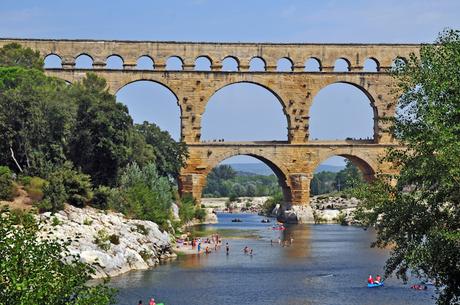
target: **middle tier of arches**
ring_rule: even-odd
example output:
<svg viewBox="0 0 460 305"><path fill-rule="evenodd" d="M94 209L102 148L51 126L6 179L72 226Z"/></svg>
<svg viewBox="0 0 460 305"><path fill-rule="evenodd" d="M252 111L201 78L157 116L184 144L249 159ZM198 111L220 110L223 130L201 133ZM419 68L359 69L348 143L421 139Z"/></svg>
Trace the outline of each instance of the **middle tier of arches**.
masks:
<svg viewBox="0 0 460 305"><path fill-rule="evenodd" d="M392 141L385 118L394 117L394 97L388 84L392 82L388 74L365 73L359 74L345 74L341 73L321 74L294 74L240 73L227 74L208 72L181 72L125 71L99 70L94 72L106 79L111 92L115 93L125 86L138 81L150 81L161 84L170 90L176 98L180 109L181 121L181 139L187 143L198 143L201 139L201 119L205 111L207 103L216 92L230 85L240 83L248 83L260 86L271 92L279 101L287 121L287 142L292 143L304 143L309 141L309 124L310 112L314 97L318 94L320 90L332 84L343 83L356 87L368 97L374 114L374 143L387 143ZM86 71L78 70L46 71L50 75L62 78L70 82L78 81L86 75Z"/></svg>

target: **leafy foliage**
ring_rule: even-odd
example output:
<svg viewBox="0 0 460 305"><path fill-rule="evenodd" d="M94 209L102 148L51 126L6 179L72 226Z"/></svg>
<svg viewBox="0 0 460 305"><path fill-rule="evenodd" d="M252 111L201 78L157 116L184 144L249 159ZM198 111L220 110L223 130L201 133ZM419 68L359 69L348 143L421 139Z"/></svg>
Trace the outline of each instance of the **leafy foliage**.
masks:
<svg viewBox="0 0 460 305"><path fill-rule="evenodd" d="M312 180L311 185L310 191L311 195L318 195L355 188L364 182L363 176L360 170L350 161L346 159L346 164L345 168L337 173L335 173L324 171L319 173L315 173Z"/></svg>
<svg viewBox="0 0 460 305"><path fill-rule="evenodd" d="M114 304L115 291L104 284L90 287L85 284L94 272L93 268L79 261L78 257L71 255L67 249L68 242L60 242L48 238L38 237L39 226L31 214L18 216L12 213L3 211L0 215L1 219L0 226L0 255L2 259L0 263L0 305L14 304L33 305L37 304L50 305L88 305L93 304L97 305ZM64 261L62 257L67 257Z"/></svg>
<svg viewBox="0 0 460 305"><path fill-rule="evenodd" d="M11 170L7 167L3 166L0 166L0 200L9 200L12 198L14 185L13 184L12 174Z"/></svg>
<svg viewBox="0 0 460 305"><path fill-rule="evenodd" d="M266 215L270 215L277 204L279 204L281 205L283 201L283 194L280 192L278 192L266 200L262 206L261 211L262 214Z"/></svg>
<svg viewBox="0 0 460 305"><path fill-rule="evenodd" d="M77 207L83 207L90 199L92 195L91 190L91 181L89 176L81 173L73 169L71 163L67 162L62 166L56 169L49 176L49 182L44 187L44 199L42 203L39 204L42 211L50 211L55 212L64 208L64 201Z"/></svg>
<svg viewBox="0 0 460 305"><path fill-rule="evenodd" d="M439 290L438 304L460 304L460 123L460 32L448 30L442 33L435 44L422 46L419 57L412 55L407 65L400 64L395 68L394 75L401 93L399 114L394 123L394 134L406 148L389 151L385 159L399 166L400 171L396 185L391 184L389 179L382 179L360 191L363 203L359 211L361 219L368 225L377 225L378 233L375 245L384 247L389 245L393 246L390 259L386 263L386 274L394 273L405 281L410 270L420 276L434 281Z"/></svg>
<svg viewBox="0 0 460 305"><path fill-rule="evenodd" d="M23 67L25 68L42 70L44 62L40 55L40 53L29 48L23 48L20 44L16 43L12 43L4 46L0 49L0 67L15 66Z"/></svg>
<svg viewBox="0 0 460 305"><path fill-rule="evenodd" d="M266 176L262 175L256 175L234 171L232 167L228 165L221 165L214 168L207 176L207 183L203 191L204 197L234 197L234 198L246 196L252 197L255 196L268 196L274 194L280 190L278 180L275 175Z"/></svg>
<svg viewBox="0 0 460 305"><path fill-rule="evenodd" d="M129 138L132 125L132 120L125 105L116 102L115 97L106 90L107 85L105 80L96 76L95 74L87 74L87 77L83 81L72 86L71 93L72 97L76 100L77 107L76 120L69 144L70 158L76 166L80 168L85 173L90 175L95 185L107 185L111 186L115 185L117 178L119 169L127 165L129 161L130 153L130 143Z"/></svg>
<svg viewBox="0 0 460 305"><path fill-rule="evenodd" d="M144 122L141 124L135 124L135 130L142 135L145 140L146 144L150 146L153 150L154 159L150 161L154 161L157 167L158 174L161 176L166 176L174 178L178 177L180 169L185 165L185 161L188 156L187 148L184 142L175 142L167 131L163 131L156 125L152 123Z"/></svg>
<svg viewBox="0 0 460 305"><path fill-rule="evenodd" d="M168 220L172 220L171 204L173 199L171 186L168 178L159 176L156 167L155 163L150 163L141 168L135 163L127 166L120 179L120 184L118 192L118 200L115 200L110 208L123 213L133 218L150 220L160 225L163 229L167 229L168 225Z"/></svg>

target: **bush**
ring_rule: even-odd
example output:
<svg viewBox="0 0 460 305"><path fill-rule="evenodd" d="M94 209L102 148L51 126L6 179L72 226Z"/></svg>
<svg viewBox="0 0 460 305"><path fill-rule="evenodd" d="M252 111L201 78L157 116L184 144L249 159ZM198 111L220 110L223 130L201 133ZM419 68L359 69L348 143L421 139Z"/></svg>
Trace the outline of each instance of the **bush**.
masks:
<svg viewBox="0 0 460 305"><path fill-rule="evenodd" d="M168 230L168 220L172 222L172 217L171 204L173 199L173 195L169 179L158 175L155 164L151 163L141 168L135 163L128 166L125 170L120 179L120 184L119 193L116 200L113 201L110 207L111 208L133 218L148 220L155 222L164 230Z"/></svg>
<svg viewBox="0 0 460 305"><path fill-rule="evenodd" d="M279 192L274 195L270 197L266 200L262 206L261 211L262 214L265 215L271 215L271 214L273 210L276 206L277 204L281 204L283 201L283 197L282 193Z"/></svg>
<svg viewBox="0 0 460 305"><path fill-rule="evenodd" d="M153 257L153 253L152 252L145 249L142 249L139 253L139 254L145 262L146 261L147 261Z"/></svg>
<svg viewBox="0 0 460 305"><path fill-rule="evenodd" d="M25 176L21 178L21 183L23 183L24 187L24 188L27 192L30 198L35 202L41 201L43 199L44 195L44 188L47 182L47 181L39 177L33 177Z"/></svg>
<svg viewBox="0 0 460 305"><path fill-rule="evenodd" d="M8 167L4 166L0 166L0 200L10 200L13 198L14 192L13 176L11 171Z"/></svg>
<svg viewBox="0 0 460 305"><path fill-rule="evenodd" d="M0 270L1 277L0 286L0 304L21 304L28 305L32 304L49 305L63 304L74 305L90 304L99 305L115 304L115 291L105 285L87 286L87 282L95 272L94 268L79 261L79 257L71 254L67 248L69 243L54 240L49 237L38 237L41 228L30 213L17 215L4 210L0 215L0 255L1 259ZM63 257L68 257L64 262Z"/></svg>
<svg viewBox="0 0 460 305"><path fill-rule="evenodd" d="M179 207L179 216L181 220L182 223L186 223L192 220L195 216L196 211L195 210L196 202L194 198L190 195L187 195L182 198L181 203Z"/></svg>
<svg viewBox="0 0 460 305"><path fill-rule="evenodd" d="M120 244L120 240L119 235L115 234L113 234L109 236L109 239L111 243L115 245L119 245Z"/></svg>
<svg viewBox="0 0 460 305"><path fill-rule="evenodd" d="M115 200L115 199L117 192L117 190L106 186L98 186L94 191L93 197L91 201L90 200L90 205L96 208L104 210L108 209L109 207L115 205L111 203Z"/></svg>
<svg viewBox="0 0 460 305"><path fill-rule="evenodd" d="M147 228L142 224L138 224L134 225L136 226L136 231L140 233L140 234L147 235L149 234L149 229Z"/></svg>
<svg viewBox="0 0 460 305"><path fill-rule="evenodd" d="M97 246L103 250L107 251L109 250L111 245L110 241L110 237L105 229L102 229L98 231L95 237L94 242Z"/></svg>
<svg viewBox="0 0 460 305"><path fill-rule="evenodd" d="M66 162L63 166L50 173L49 178L49 182L43 187L44 199L39 206L41 211L48 211L55 212L64 208L64 201L77 207L83 207L90 199L91 195L91 186L90 177L73 169L70 163Z"/></svg>
<svg viewBox="0 0 460 305"><path fill-rule="evenodd" d="M45 184L43 188L44 198L39 204L39 208L40 212L45 212L50 211L54 213L64 208L64 203L67 197L67 194L61 176L55 173L52 173L49 178L49 182Z"/></svg>
<svg viewBox="0 0 460 305"><path fill-rule="evenodd" d="M204 221L206 217L206 210L201 208L197 208L195 212L195 218L201 221Z"/></svg>

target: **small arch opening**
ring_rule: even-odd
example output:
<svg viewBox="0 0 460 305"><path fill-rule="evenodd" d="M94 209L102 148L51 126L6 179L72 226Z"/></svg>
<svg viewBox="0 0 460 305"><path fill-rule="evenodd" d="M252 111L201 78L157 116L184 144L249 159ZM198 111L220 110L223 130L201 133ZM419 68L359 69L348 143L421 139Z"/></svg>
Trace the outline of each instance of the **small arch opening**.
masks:
<svg viewBox="0 0 460 305"><path fill-rule="evenodd" d="M229 56L225 58L224 59L222 62L222 71L231 72L235 72L239 71L239 63L237 59L233 57Z"/></svg>
<svg viewBox="0 0 460 305"><path fill-rule="evenodd" d="M166 70L171 71L179 71L183 70L183 62L181 58L177 56L172 56L167 59L166 66Z"/></svg>
<svg viewBox="0 0 460 305"><path fill-rule="evenodd" d="M292 72L293 70L293 65L292 61L288 58L285 57L280 59L277 62L277 71L280 72Z"/></svg>
<svg viewBox="0 0 460 305"><path fill-rule="evenodd" d="M334 64L334 72L349 72L350 70L350 65L349 61L344 58L340 58L336 60Z"/></svg>
<svg viewBox="0 0 460 305"><path fill-rule="evenodd" d="M377 72L380 70L378 61L376 59L372 58L367 58L365 62L364 63L363 67L363 71L368 72Z"/></svg>
<svg viewBox="0 0 460 305"><path fill-rule="evenodd" d="M321 70L321 63L319 59L314 57L310 57L305 63L305 71L310 72L320 72Z"/></svg>
<svg viewBox="0 0 460 305"><path fill-rule="evenodd" d="M153 70L154 68L154 63L153 59L149 56L144 55L144 56L139 57L137 61L136 68L139 70Z"/></svg>
<svg viewBox="0 0 460 305"><path fill-rule="evenodd" d="M249 71L254 72L261 72L266 71L266 64L264 60L260 57L254 57L250 60L249 65Z"/></svg>
<svg viewBox="0 0 460 305"><path fill-rule="evenodd" d="M112 55L108 57L106 61L106 68L109 69L122 70L123 68L123 59L118 55Z"/></svg>
<svg viewBox="0 0 460 305"><path fill-rule="evenodd" d="M403 57L397 56L393 61L391 66L391 70L396 70L404 68L407 64L407 59Z"/></svg>
<svg viewBox="0 0 460 305"><path fill-rule="evenodd" d="M93 59L88 55L86 54L82 54L78 56L75 61L75 68L80 69L92 69L93 67Z"/></svg>
<svg viewBox="0 0 460 305"><path fill-rule="evenodd" d="M55 69L62 68L62 61L60 57L58 55L54 54L50 54L46 56L44 60L44 68L47 69Z"/></svg>
<svg viewBox="0 0 460 305"><path fill-rule="evenodd" d="M206 56L199 56L195 61L195 68L193 68L197 71L211 71L211 67L212 63L210 59Z"/></svg>

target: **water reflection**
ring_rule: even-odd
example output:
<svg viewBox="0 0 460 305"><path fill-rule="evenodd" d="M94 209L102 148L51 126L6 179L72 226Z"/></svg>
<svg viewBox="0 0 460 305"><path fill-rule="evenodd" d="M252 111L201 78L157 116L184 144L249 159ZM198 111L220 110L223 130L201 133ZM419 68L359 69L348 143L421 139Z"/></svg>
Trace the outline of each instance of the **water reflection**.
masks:
<svg viewBox="0 0 460 305"><path fill-rule="evenodd" d="M254 305L277 304L303 305L308 304L338 304L345 305L368 304L414 305L423 304L435 304L431 298L433 290L416 292L394 279L387 279L383 288L369 289L365 286L368 273L380 273L387 257L387 250L371 249L369 246L374 237L372 232L353 227L343 227L336 225L290 225L283 231L273 231L270 224L260 224L261 217L253 215L238 215L244 222L231 224L231 219L235 215L219 215L220 224L203 227L210 234L217 232L222 234L224 245L227 241L230 246L230 254L226 256L224 247L208 255L190 255L186 257L179 257L176 261L151 270L132 272L112 279L111 285L120 289L118 305L136 304L139 299L147 300L151 296L170 305L216 304L221 305L248 304ZM246 246L254 249L254 256L245 255L241 250ZM278 239L289 244L283 247L278 243Z"/></svg>
<svg viewBox="0 0 460 305"><path fill-rule="evenodd" d="M309 226L303 225L288 225L282 233L282 239L287 248L283 252L284 256L289 259L300 258L308 258L311 253L311 230Z"/></svg>

